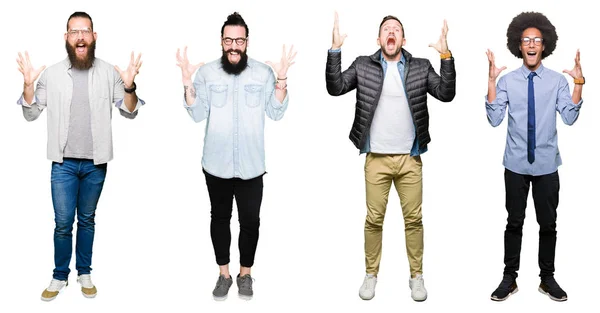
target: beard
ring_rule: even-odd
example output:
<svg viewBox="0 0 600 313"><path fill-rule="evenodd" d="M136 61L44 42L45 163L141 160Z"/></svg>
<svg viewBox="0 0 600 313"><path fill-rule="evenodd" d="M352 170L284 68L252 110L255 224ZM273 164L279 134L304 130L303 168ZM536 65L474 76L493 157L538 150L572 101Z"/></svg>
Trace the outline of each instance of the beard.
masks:
<svg viewBox="0 0 600 313"><path fill-rule="evenodd" d="M72 67L81 70L86 70L92 67L93 62L95 59L95 54L96 42L94 39L90 44L86 44L87 48L87 52L86 56L82 59L78 59L76 52L76 48L70 45L68 41L65 41L65 47L67 51L69 59L71 63Z"/></svg>
<svg viewBox="0 0 600 313"><path fill-rule="evenodd" d="M402 51L402 47L398 47L392 54L390 54L386 52L386 48L385 46L381 46L381 51L385 57L390 58L388 59L393 59L397 57L401 52Z"/></svg>
<svg viewBox="0 0 600 313"><path fill-rule="evenodd" d="M225 72L229 74L237 75L241 73L242 71L246 69L247 65L248 58L246 50L242 51L238 49L232 49L225 50L223 49L221 60L222 67ZM240 56L240 61L236 64L232 64L228 59L228 54L231 52L237 52Z"/></svg>

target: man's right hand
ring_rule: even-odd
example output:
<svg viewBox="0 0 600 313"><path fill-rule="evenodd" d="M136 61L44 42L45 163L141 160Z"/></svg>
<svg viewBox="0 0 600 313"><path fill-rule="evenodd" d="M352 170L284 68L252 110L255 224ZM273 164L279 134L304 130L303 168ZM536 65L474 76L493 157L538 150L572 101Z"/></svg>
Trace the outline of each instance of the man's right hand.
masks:
<svg viewBox="0 0 600 313"><path fill-rule="evenodd" d="M27 51L24 52L25 58L19 51L17 62L19 66L18 70L23 74L24 80L24 87L28 87L33 85L33 84L37 79L42 71L47 67L42 65L39 69L34 69L32 65Z"/></svg>
<svg viewBox="0 0 600 313"><path fill-rule="evenodd" d="M332 38L332 45L331 50L340 49L343 44L344 40L347 36L347 34L341 35L340 36L339 29L339 19L337 11L336 10L335 14L333 31Z"/></svg>
<svg viewBox="0 0 600 313"><path fill-rule="evenodd" d="M197 64L191 64L188 59L187 54L187 45L184 49L183 55L182 57L180 53L180 49L177 50L176 59L177 57L177 66L181 67L182 75L182 80L185 85L190 85L192 82L192 75L200 66L204 65L203 61Z"/></svg>
<svg viewBox="0 0 600 313"><path fill-rule="evenodd" d="M488 58L489 64L489 81L490 83L494 83L501 72L502 71L506 69L506 66L500 67L502 68L497 68L495 64L495 59L494 55L492 51L488 49L486 53Z"/></svg>

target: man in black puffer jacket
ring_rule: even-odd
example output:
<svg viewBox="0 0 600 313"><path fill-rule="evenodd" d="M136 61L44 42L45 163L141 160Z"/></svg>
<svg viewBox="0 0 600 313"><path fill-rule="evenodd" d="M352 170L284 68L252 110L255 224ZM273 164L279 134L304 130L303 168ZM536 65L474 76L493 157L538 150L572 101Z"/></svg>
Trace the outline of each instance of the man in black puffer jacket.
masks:
<svg viewBox="0 0 600 313"><path fill-rule="evenodd" d="M393 181L400 198L405 224L405 236L411 275L409 282L412 298L416 301L423 301L428 297L422 276L423 232L421 208L422 200L422 166L420 154L426 152L430 137L428 130L427 92L442 102L450 102L455 96L455 74L454 61L448 48L446 38L448 28L445 20L438 43L429 45L441 53L441 76L436 73L429 60L414 57L401 47L405 44L404 28L399 19L393 16L386 16L380 24L378 42L381 48L374 55L358 57L346 71L341 71L341 47L346 35L340 36L338 17L336 12L333 33L332 47L328 53L326 68L326 80L328 93L336 97L357 88L355 116L349 138L362 153L366 153L365 174L367 213L365 225L365 251L366 275L358 295L365 300L374 298L382 246L382 229L390 187Z"/></svg>

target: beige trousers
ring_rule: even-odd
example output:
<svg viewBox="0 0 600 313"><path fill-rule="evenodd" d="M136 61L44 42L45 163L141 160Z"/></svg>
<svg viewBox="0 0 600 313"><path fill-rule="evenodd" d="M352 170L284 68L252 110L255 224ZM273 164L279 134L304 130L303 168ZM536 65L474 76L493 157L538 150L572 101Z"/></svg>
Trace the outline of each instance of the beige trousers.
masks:
<svg viewBox="0 0 600 313"><path fill-rule="evenodd" d="M393 182L400 199L404 219L406 248L412 278L422 271L423 243L422 207L422 164L420 156L411 157L409 154L392 155L368 153L366 157L365 168L366 199L367 213L364 232L365 236L365 251L366 273L377 275L381 259L382 243L382 230L390 188Z"/></svg>

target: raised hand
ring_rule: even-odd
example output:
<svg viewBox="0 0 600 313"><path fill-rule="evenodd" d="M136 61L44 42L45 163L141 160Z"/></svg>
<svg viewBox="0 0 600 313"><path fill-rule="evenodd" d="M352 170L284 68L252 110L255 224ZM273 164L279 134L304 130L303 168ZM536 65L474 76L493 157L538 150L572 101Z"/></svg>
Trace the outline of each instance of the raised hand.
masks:
<svg viewBox="0 0 600 313"><path fill-rule="evenodd" d="M200 66L204 65L203 61L197 64L191 64L188 59L187 52L187 47L188 46L184 47L183 56L181 56L180 51L180 49L177 50L176 56L177 60L177 64L176 65L181 68L182 74L182 80L185 82L191 82L191 78L193 74Z"/></svg>
<svg viewBox="0 0 600 313"><path fill-rule="evenodd" d="M132 88L134 81L136 75L139 74L139 70L142 64L141 57L141 53L138 54L137 58L134 59L134 52L132 51L129 64L126 70L122 70L117 66L114 67L118 71L125 86L125 88Z"/></svg>
<svg viewBox="0 0 600 313"><path fill-rule="evenodd" d="M340 35L339 30L339 17L337 12L336 10L334 17L334 24L332 36L332 45L331 49L340 49L343 44L344 41L347 36L347 34Z"/></svg>
<svg viewBox="0 0 600 313"><path fill-rule="evenodd" d="M501 68L497 68L495 64L495 57L492 51L488 49L486 53L488 58L489 64L489 80L493 82L495 82L497 78L501 72L502 71L506 69L506 66L502 66Z"/></svg>
<svg viewBox="0 0 600 313"><path fill-rule="evenodd" d="M444 20L444 25L443 25L441 34L437 43L433 44L429 44L429 47L432 47L438 51L438 53L443 54L441 53L446 53L449 51L447 43L447 35L448 29L447 22L448 21Z"/></svg>
<svg viewBox="0 0 600 313"><path fill-rule="evenodd" d="M278 76L276 77L284 79L287 77L287 72L290 66L295 63L294 59L297 53L298 52L293 52L293 44L290 48L289 53L286 54L286 48L283 44L282 55L280 62L276 63L268 61L265 63L269 65L274 69Z"/></svg>
<svg viewBox="0 0 600 313"><path fill-rule="evenodd" d="M35 69L31 63L29 56L27 51L24 52L25 58L19 51L18 56L20 58L16 59L19 66L18 70L23 74L25 86L30 86L36 81L40 74L46 67L45 65L37 69Z"/></svg>
<svg viewBox="0 0 600 313"><path fill-rule="evenodd" d="M563 73L565 73L569 74L572 78L576 79L580 79L583 78L580 61L580 53L579 48L576 53L575 61L575 65L573 69L569 71L570 70L563 70Z"/></svg>

